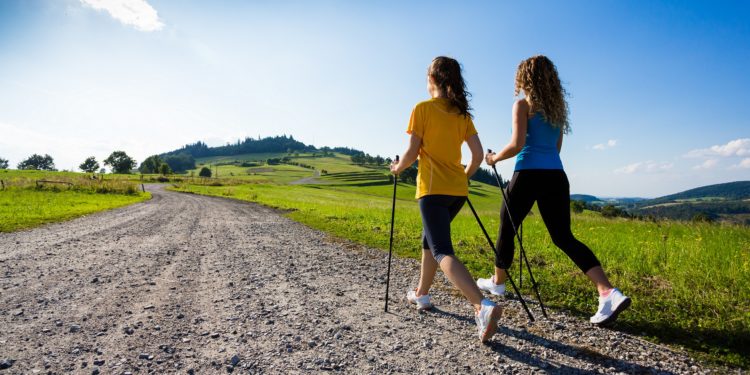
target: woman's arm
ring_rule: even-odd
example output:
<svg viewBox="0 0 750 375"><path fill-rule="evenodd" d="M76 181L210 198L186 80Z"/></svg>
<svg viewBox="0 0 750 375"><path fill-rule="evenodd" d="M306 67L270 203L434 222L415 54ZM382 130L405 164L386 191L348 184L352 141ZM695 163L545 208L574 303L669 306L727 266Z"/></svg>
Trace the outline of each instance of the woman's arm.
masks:
<svg viewBox="0 0 750 375"><path fill-rule="evenodd" d="M488 165L493 165L498 162L515 156L520 152L525 144L527 129L529 106L526 100L522 99L515 102L512 112L513 113L512 120L513 128L510 142L498 153L489 153L484 157Z"/></svg>
<svg viewBox="0 0 750 375"><path fill-rule="evenodd" d="M472 156L471 163L465 167L465 171L467 178L471 178L477 170L481 164L483 157L483 151L480 139L476 134L467 139L467 143L470 149Z"/></svg>
<svg viewBox="0 0 750 375"><path fill-rule="evenodd" d="M410 167L417 159L421 145L422 139L418 136L414 134L411 134L408 148L401 157L399 161L393 161L391 165L391 173L395 175L400 174L404 170Z"/></svg>

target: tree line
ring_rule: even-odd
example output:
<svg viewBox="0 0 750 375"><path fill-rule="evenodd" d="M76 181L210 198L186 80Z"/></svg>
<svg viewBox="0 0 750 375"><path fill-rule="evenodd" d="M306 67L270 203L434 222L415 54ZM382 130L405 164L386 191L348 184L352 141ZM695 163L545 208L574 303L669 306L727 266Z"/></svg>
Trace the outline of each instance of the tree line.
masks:
<svg viewBox="0 0 750 375"><path fill-rule="evenodd" d="M195 159L190 155L186 153L163 156L153 155L143 161L138 169L141 173L158 173L166 175L176 172L183 172L189 169L195 169ZM136 160L123 151L118 150L111 153L107 158L102 161L104 166L110 167L112 173L125 174L132 173L138 164ZM34 170L57 171L53 157L48 154L33 154L17 164L17 169L22 170ZM90 156L83 161L79 166L81 170L87 173L105 173L106 169L101 167L101 165L94 156ZM9 163L8 159L0 158L0 169L9 169Z"/></svg>
<svg viewBox="0 0 750 375"><path fill-rule="evenodd" d="M315 147L306 145L296 140L291 136L282 135L284 136L278 136L255 139L248 137L243 140L238 140L233 144L228 143L223 146L213 147L209 147L205 142L199 141L193 144L188 144L177 150L162 154L162 156L186 153L195 158L215 156L224 156L254 153L279 153L302 152L309 152L316 151Z"/></svg>

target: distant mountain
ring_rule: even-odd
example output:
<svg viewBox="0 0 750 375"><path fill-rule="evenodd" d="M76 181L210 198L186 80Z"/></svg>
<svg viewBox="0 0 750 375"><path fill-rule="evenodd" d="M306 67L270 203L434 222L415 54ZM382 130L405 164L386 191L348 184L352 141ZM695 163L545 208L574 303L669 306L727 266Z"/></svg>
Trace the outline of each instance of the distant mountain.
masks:
<svg viewBox="0 0 750 375"><path fill-rule="evenodd" d="M570 198L571 200L582 201L588 204L595 205L605 205L610 204L616 206L631 206L638 202L643 201L645 198L629 197L598 197L590 195L582 194L571 194Z"/></svg>
<svg viewBox="0 0 750 375"><path fill-rule="evenodd" d="M579 194L571 194L570 197L571 200L582 201L583 201L587 203L592 203L598 201L600 201L600 199L596 197L591 195Z"/></svg>
<svg viewBox="0 0 750 375"><path fill-rule="evenodd" d="M735 182L725 183L705 186L692 189L678 193L640 202L640 206L645 206L682 200L697 199L709 199L711 198L727 200L737 200L750 199L750 181L737 181Z"/></svg>
<svg viewBox="0 0 750 375"><path fill-rule="evenodd" d="M738 181L734 182L705 186L670 195L638 202L630 212L639 215L682 220L717 220L750 225L750 181Z"/></svg>

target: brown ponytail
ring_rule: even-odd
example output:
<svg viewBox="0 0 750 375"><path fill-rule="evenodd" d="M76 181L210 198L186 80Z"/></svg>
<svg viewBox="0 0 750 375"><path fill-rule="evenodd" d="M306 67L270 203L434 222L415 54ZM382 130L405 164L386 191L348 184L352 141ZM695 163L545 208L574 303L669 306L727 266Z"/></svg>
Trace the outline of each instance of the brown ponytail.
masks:
<svg viewBox="0 0 750 375"><path fill-rule="evenodd" d="M470 112L472 109L468 102L468 98L472 95L466 90L466 85L461 72L461 66L456 59L443 56L439 56L434 59L430 65L428 72L434 83L449 100L453 106L457 108L462 115L473 118Z"/></svg>

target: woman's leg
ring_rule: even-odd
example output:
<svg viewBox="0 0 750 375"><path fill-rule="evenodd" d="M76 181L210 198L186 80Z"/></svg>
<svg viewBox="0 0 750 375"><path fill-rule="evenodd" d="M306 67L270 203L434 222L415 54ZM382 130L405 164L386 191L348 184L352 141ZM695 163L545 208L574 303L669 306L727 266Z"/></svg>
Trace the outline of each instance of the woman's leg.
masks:
<svg viewBox="0 0 750 375"><path fill-rule="evenodd" d="M613 288L613 287L606 276L601 266L595 266L585 273L588 278L596 285L598 293L603 296L608 294Z"/></svg>
<svg viewBox="0 0 750 375"><path fill-rule="evenodd" d="M568 256L595 285L601 296L608 293L612 287L601 266L600 262L589 248L574 237L570 228L570 205L569 182L564 172L561 170L545 172L545 182L539 184L544 187L538 199L538 205L543 220L552 238L553 243L564 251Z"/></svg>
<svg viewBox="0 0 750 375"><path fill-rule="evenodd" d="M415 294L419 297L428 294L436 273L438 266L438 264L434 258L429 248L425 247L422 251L422 257L420 277L419 285Z"/></svg>
<svg viewBox="0 0 750 375"><path fill-rule="evenodd" d="M433 258L448 278L474 306L475 310L480 310L483 297L470 274L463 264L455 257L451 239L450 223L460 210L465 201L464 197L434 195L420 198L420 209L422 217L425 238L432 253ZM431 283L427 273L423 273L420 278ZM423 267L424 263L425 255L423 255ZM430 270L428 259L428 272Z"/></svg>
<svg viewBox="0 0 750 375"><path fill-rule="evenodd" d="M440 262L440 267L451 283L459 289L464 296L473 306L477 312L481 307L481 302L484 297L466 268L453 254L448 256L444 256Z"/></svg>
<svg viewBox="0 0 750 375"><path fill-rule="evenodd" d="M533 206L535 199L535 193L536 187L534 183L533 175L528 171L517 171L514 174L508 186L507 192L508 202L503 201L501 208L501 220L495 257L495 274L494 283L501 284L505 282L507 275L504 269L508 269L513 262L515 244L514 242L515 234L510 218L512 217L512 222L517 227L521 224L524 219ZM507 207L510 207L511 216L509 216Z"/></svg>

